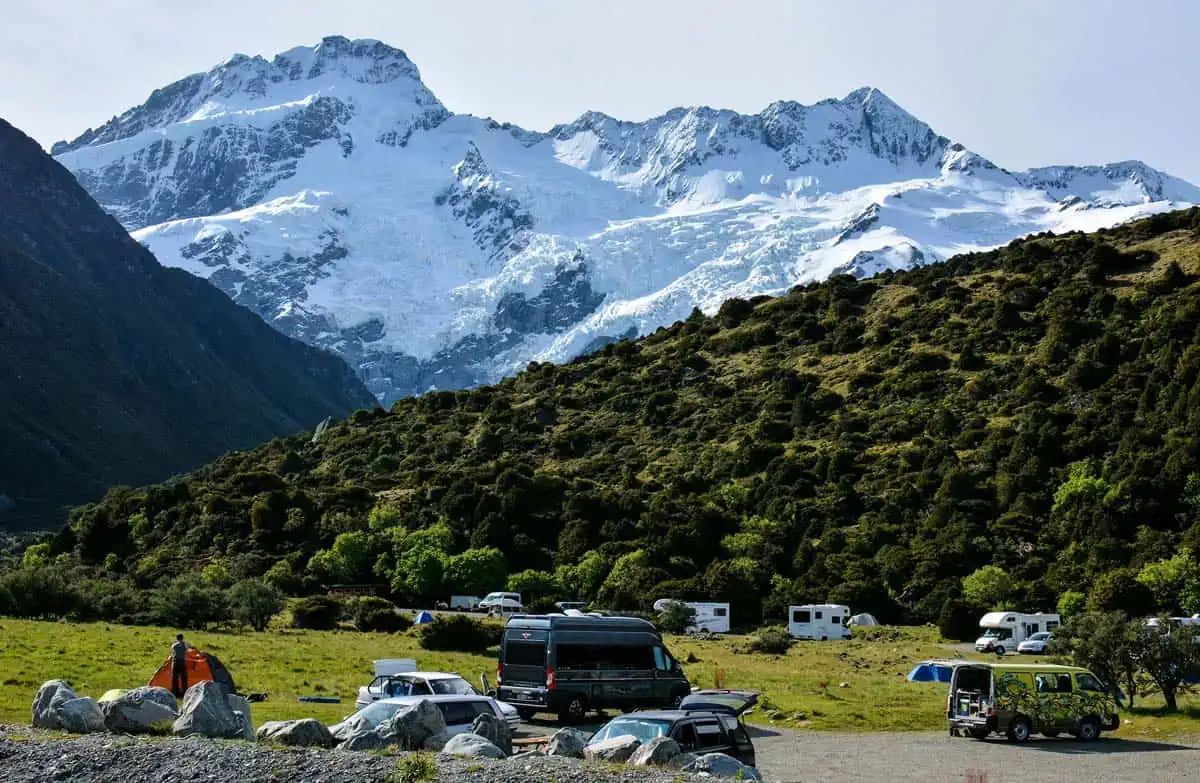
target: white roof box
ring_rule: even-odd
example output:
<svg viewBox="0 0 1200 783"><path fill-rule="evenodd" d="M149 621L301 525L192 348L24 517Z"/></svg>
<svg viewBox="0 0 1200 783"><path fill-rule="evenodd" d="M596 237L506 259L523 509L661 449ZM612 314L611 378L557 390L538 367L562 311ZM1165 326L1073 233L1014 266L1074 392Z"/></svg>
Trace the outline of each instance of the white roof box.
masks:
<svg viewBox="0 0 1200 783"><path fill-rule="evenodd" d="M400 674L418 671L415 659L379 659L373 661L375 676Z"/></svg>

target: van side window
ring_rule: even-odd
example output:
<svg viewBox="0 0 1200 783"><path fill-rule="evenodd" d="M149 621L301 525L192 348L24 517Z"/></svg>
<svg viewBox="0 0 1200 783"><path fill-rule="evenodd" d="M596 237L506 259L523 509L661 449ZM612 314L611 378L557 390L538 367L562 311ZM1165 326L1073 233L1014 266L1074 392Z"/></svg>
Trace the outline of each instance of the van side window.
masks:
<svg viewBox="0 0 1200 783"><path fill-rule="evenodd" d="M714 608L713 613L714 617L723 617L727 616L727 609L723 607L718 608Z"/></svg>
<svg viewBox="0 0 1200 783"><path fill-rule="evenodd" d="M724 733L719 723L715 720L697 721L695 728L698 748L707 748L719 746L725 744Z"/></svg>
<svg viewBox="0 0 1200 783"><path fill-rule="evenodd" d="M1057 692L1062 693L1072 693L1072 679L1070 674L1059 674L1057 677Z"/></svg>
<svg viewBox="0 0 1200 783"><path fill-rule="evenodd" d="M662 647L657 646L653 648L656 670L661 671L670 671L669 667L667 663L667 657Z"/></svg>
<svg viewBox="0 0 1200 783"><path fill-rule="evenodd" d="M823 615L822 611L814 611L814 616L816 620L821 620L823 616Z"/></svg>
<svg viewBox="0 0 1200 783"><path fill-rule="evenodd" d="M841 616L832 615L830 619L831 623L836 625L841 624Z"/></svg>
<svg viewBox="0 0 1200 783"><path fill-rule="evenodd" d="M628 646L560 643L556 649L556 666L561 669L615 669L624 670L657 668L657 653L649 646Z"/></svg>
<svg viewBox="0 0 1200 783"><path fill-rule="evenodd" d="M1097 679L1090 674L1086 673L1076 674L1076 684L1080 692L1091 692L1106 693L1106 691Z"/></svg>
<svg viewBox="0 0 1200 783"><path fill-rule="evenodd" d="M686 723L678 728L675 734L675 738L680 747L686 750L695 748L696 742L695 728L693 723Z"/></svg>
<svg viewBox="0 0 1200 783"><path fill-rule="evenodd" d="M807 624L811 622L811 613L807 610L795 610L792 614L792 622L799 624Z"/></svg>

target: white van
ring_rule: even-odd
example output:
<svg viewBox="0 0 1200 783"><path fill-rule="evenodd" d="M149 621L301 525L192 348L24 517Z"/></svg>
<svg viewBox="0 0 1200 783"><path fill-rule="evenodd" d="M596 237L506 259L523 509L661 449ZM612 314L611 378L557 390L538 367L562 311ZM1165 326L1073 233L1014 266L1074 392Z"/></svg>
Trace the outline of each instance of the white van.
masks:
<svg viewBox="0 0 1200 783"><path fill-rule="evenodd" d="M520 593L510 592L492 592L477 604L477 609L491 615L501 616L521 613L524 609Z"/></svg>
<svg viewBox="0 0 1200 783"><path fill-rule="evenodd" d="M980 620L980 626L984 631L983 635L976 640L975 649L979 652L993 652L1000 655L1016 650L1018 645L1033 635L1040 632L1054 632L1061 624L1061 616L1055 613L1034 613L1030 614L1008 611L986 613Z"/></svg>
<svg viewBox="0 0 1200 783"><path fill-rule="evenodd" d="M478 596L452 595L449 602L448 606L450 610L475 611L481 600Z"/></svg>
<svg viewBox="0 0 1200 783"><path fill-rule="evenodd" d="M822 604L813 605L794 605L789 607L788 631L793 638L826 640L833 639L846 639L850 637L850 631L846 624L851 616L850 608L844 605Z"/></svg>
<svg viewBox="0 0 1200 783"><path fill-rule="evenodd" d="M681 603L695 610L695 617L688 629L691 632L729 633L730 628L730 603L676 601L676 599L658 599L653 605L655 612L662 612L670 603Z"/></svg>

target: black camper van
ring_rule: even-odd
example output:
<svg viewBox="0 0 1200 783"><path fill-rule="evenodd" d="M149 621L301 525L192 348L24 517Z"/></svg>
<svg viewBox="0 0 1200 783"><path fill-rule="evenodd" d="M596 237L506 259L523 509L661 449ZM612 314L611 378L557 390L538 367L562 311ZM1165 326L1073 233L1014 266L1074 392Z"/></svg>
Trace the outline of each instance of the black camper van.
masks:
<svg viewBox="0 0 1200 783"><path fill-rule="evenodd" d="M650 622L637 618L548 615L511 617L503 634L497 671L498 699L515 705L524 720L539 712L557 713L563 721L578 721L590 710L608 709L676 708L691 689L681 667L665 647L660 634Z"/></svg>

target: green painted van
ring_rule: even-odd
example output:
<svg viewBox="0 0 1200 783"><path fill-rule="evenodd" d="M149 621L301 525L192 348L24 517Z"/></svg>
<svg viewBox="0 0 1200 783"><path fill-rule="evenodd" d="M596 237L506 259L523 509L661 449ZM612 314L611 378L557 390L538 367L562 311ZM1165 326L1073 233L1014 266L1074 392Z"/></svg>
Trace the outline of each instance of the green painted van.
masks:
<svg viewBox="0 0 1200 783"><path fill-rule="evenodd" d="M950 736L966 736L983 739L995 732L1004 734L1013 742L1026 742L1034 732L1051 738L1067 732L1084 741L1096 740L1106 730L1115 730L1119 725L1119 717L1112 693L1094 674L1083 668L1048 664L964 663L954 666L947 703L947 715Z"/></svg>

